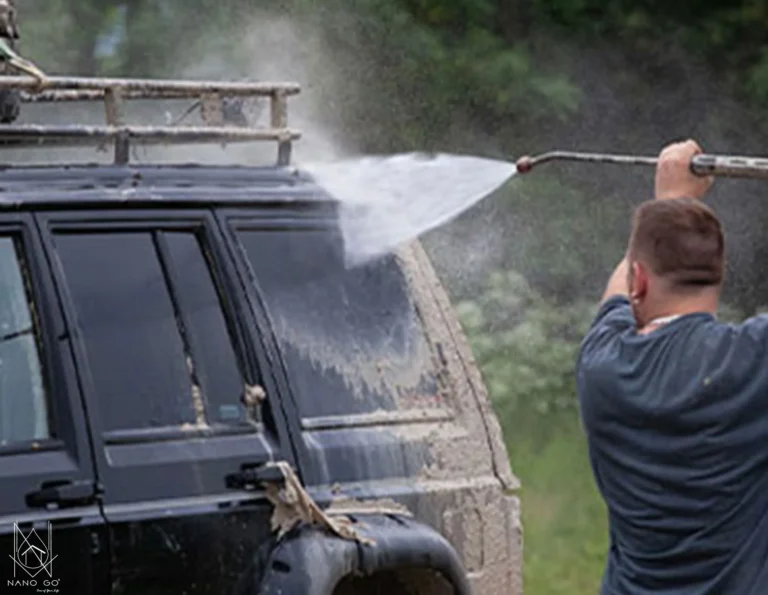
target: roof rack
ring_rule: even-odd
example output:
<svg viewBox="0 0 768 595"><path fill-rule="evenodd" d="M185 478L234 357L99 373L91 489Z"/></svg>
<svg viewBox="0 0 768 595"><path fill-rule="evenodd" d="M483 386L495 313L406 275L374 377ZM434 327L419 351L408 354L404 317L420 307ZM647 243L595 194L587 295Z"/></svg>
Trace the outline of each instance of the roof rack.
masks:
<svg viewBox="0 0 768 595"><path fill-rule="evenodd" d="M49 77L43 87L32 77L0 76L0 89L15 89L21 92L22 101L28 103L86 101L104 101L106 124L99 126L76 124L67 125L19 124L0 125L0 145L19 147L98 145L103 147L109 142L114 142L115 164L127 164L130 158L130 146L132 141L148 144L170 144L209 143L222 144L257 141L274 141L278 144L277 165L289 165L291 157L292 142L300 138L300 133L287 126L287 97L300 93L300 87L297 83L277 82L236 82L95 78ZM124 118L124 102L138 99L198 99L204 125L168 125L158 126L126 124ZM261 128L228 124L225 116L226 100L259 97L270 98L270 126Z"/></svg>

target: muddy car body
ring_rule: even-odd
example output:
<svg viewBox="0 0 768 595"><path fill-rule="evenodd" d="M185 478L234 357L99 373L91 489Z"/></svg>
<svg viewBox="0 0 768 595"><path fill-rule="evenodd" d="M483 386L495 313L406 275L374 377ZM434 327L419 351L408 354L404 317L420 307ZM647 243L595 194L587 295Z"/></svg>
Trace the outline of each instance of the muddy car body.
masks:
<svg viewBox="0 0 768 595"><path fill-rule="evenodd" d="M114 164L5 168L0 174L0 309L0 536L2 593L25 593L47 588L78 595L299 593L314 594L385 592L439 595L451 593L520 593L521 539L515 478L485 389L448 298L418 242L360 267L346 268L336 202L306 174L283 163L270 167L194 166Z"/></svg>

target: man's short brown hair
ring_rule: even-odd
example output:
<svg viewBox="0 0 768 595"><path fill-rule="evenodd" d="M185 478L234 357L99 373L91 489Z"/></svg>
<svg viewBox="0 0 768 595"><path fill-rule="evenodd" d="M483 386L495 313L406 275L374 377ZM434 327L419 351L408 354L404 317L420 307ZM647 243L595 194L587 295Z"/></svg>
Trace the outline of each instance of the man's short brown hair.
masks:
<svg viewBox="0 0 768 595"><path fill-rule="evenodd" d="M637 208L634 215L629 247L629 260L645 263L656 275L669 281L671 286L681 289L720 285L723 281L725 264L724 236L720 222L714 212L700 200L681 198L670 200L653 200L645 202Z"/></svg>

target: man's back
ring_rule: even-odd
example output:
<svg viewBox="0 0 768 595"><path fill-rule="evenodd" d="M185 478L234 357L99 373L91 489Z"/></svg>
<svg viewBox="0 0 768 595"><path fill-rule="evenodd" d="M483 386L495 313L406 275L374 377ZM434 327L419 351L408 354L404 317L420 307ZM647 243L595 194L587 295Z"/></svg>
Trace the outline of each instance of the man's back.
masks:
<svg viewBox="0 0 768 595"><path fill-rule="evenodd" d="M687 314L645 335L639 334L627 298L612 298L604 304L582 346L578 364L579 397L596 481L609 509L611 541L603 588L604 595L644 594L707 595L721 594L756 595L768 592L768 346L768 318L754 318L737 327L718 323L711 314Z"/></svg>

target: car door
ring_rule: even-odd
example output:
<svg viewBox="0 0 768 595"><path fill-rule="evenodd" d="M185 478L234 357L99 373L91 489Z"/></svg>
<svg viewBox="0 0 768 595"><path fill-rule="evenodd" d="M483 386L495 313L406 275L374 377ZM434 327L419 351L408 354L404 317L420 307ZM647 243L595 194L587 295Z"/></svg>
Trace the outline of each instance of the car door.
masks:
<svg viewBox="0 0 768 595"><path fill-rule="evenodd" d="M98 505L98 493L78 386L74 372L70 340L64 328L58 304L53 300L49 274L31 216L5 214L0 216L0 487L0 592L9 594L54 593L78 595L100 594L108 590L108 547L105 524Z"/></svg>
<svg viewBox="0 0 768 595"><path fill-rule="evenodd" d="M138 211L51 214L41 218L46 249L55 263L54 273L65 307L67 321L76 337L74 344L92 430L96 464L103 487L104 512L110 532L113 595L153 594L220 595L230 593L258 547L269 535L271 509L262 492L237 489L238 475L274 459L292 461L279 408L272 403L274 389L263 352L253 338L258 336L210 214L192 210L179 212Z"/></svg>

